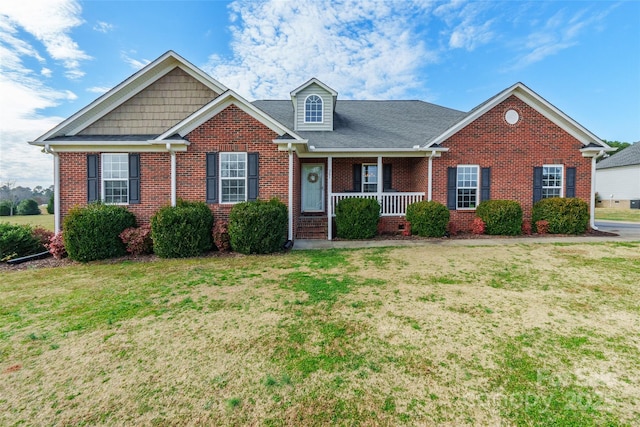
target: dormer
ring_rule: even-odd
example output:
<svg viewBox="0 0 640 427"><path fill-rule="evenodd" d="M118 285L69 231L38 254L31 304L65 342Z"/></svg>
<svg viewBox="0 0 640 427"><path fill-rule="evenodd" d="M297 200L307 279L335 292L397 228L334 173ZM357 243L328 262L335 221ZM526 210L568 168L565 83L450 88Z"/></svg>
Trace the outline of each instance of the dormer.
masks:
<svg viewBox="0 0 640 427"><path fill-rule="evenodd" d="M294 109L294 130L307 131L333 131L333 117L337 96L337 92L317 79L313 78L308 81L294 90L290 94Z"/></svg>

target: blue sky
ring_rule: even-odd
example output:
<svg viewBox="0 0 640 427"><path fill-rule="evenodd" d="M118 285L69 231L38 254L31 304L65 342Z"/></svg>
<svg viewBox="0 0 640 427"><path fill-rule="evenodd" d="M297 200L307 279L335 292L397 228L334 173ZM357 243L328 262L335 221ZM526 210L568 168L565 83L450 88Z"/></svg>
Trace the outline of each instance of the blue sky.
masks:
<svg viewBox="0 0 640 427"><path fill-rule="evenodd" d="M290 91L313 76L337 90L341 99L419 99L466 111L520 80L602 139L631 142L640 141L640 1L572 1L375 1L371 0L332 2L306 0L228 1L89 1L67 0L1 0L0 5L0 184L9 181L21 186L52 185L52 158L27 144L165 52L172 49L248 99L287 98Z"/></svg>

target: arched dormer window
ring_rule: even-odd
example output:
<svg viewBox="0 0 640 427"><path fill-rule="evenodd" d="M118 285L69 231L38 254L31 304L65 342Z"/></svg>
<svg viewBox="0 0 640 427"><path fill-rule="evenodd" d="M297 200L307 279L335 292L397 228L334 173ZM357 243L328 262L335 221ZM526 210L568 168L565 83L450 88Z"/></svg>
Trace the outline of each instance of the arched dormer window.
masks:
<svg viewBox="0 0 640 427"><path fill-rule="evenodd" d="M309 95L305 101L305 123L323 123L323 102L321 97L317 95Z"/></svg>

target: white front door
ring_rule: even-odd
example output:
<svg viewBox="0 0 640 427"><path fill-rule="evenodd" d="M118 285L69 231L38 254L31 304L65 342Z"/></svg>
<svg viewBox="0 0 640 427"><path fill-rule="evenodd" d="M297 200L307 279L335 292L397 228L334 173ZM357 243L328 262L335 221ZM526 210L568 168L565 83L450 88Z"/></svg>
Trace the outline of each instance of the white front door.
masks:
<svg viewBox="0 0 640 427"><path fill-rule="evenodd" d="M302 212L324 212L324 164L309 164L303 163L302 166Z"/></svg>

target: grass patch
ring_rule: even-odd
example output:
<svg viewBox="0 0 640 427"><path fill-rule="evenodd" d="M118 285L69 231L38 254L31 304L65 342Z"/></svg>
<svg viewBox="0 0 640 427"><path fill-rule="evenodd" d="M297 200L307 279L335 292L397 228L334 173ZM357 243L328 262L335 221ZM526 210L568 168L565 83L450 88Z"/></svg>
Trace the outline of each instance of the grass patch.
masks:
<svg viewBox="0 0 640 427"><path fill-rule="evenodd" d="M0 217L0 222L7 222L12 224L25 225L30 225L33 227L41 227L54 232L54 215L45 213L38 215L24 215L4 216Z"/></svg>
<svg viewBox="0 0 640 427"><path fill-rule="evenodd" d="M595 216L597 220L621 221L626 222L640 222L640 209L630 209L610 208L595 208Z"/></svg>

